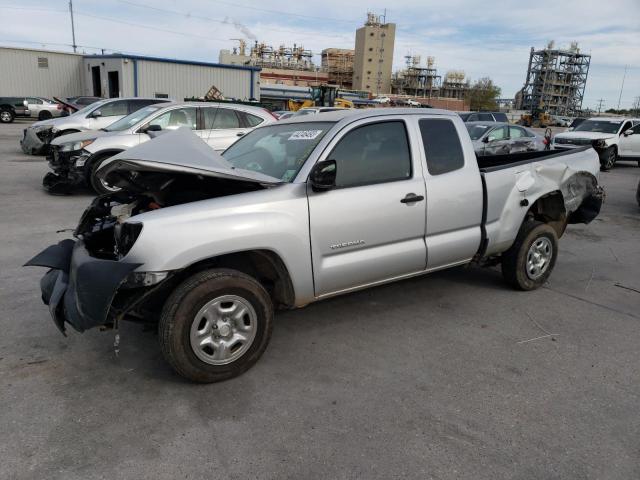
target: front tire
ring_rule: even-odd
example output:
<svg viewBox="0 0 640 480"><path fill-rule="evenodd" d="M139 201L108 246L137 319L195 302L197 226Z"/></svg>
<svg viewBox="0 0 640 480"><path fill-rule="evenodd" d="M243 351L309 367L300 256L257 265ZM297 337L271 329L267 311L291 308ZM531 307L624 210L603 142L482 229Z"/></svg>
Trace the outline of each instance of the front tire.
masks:
<svg viewBox="0 0 640 480"><path fill-rule="evenodd" d="M611 146L604 151L600 159L601 167L601 171L607 171L611 169L615 164L617 160L617 150L615 146Z"/></svg>
<svg viewBox="0 0 640 480"><path fill-rule="evenodd" d="M97 172L105 161L116 153L111 154L102 156L97 158L91 163L87 173L89 177L88 182L94 191L99 195L114 193L120 191L121 188L110 185L104 181L105 180L97 177Z"/></svg>
<svg viewBox="0 0 640 480"><path fill-rule="evenodd" d="M230 379L243 373L255 364L267 347L273 329L273 305L267 292L255 279L238 271L227 269L211 269L193 275L177 287L165 303L159 324L159 335L160 347L164 357L177 373L193 382L210 383Z"/></svg>
<svg viewBox="0 0 640 480"><path fill-rule="evenodd" d="M505 280L516 289L528 291L541 287L548 279L555 265L558 252L558 239L555 230L547 224L537 221L526 221L521 228L513 245L502 255L502 273Z"/></svg>

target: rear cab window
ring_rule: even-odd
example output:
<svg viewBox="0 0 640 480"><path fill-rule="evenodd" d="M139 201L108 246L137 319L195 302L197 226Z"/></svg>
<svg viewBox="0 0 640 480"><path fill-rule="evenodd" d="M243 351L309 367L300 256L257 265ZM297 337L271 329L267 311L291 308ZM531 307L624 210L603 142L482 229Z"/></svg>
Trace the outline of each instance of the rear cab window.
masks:
<svg viewBox="0 0 640 480"><path fill-rule="evenodd" d="M419 126L428 170L431 175L439 175L448 173L463 168L464 164L464 154L458 133L454 124L450 119L432 118L419 119Z"/></svg>

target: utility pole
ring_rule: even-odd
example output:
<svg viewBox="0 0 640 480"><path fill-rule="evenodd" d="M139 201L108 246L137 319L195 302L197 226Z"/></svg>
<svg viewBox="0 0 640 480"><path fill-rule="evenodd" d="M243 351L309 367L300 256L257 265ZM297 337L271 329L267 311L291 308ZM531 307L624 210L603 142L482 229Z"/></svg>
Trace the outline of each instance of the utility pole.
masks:
<svg viewBox="0 0 640 480"><path fill-rule="evenodd" d="M72 0L69 0L69 8L71 20L72 38L72 45L74 53L78 52L77 51L77 47L75 37L75 28L74 24L73 7Z"/></svg>
<svg viewBox="0 0 640 480"><path fill-rule="evenodd" d="M619 98L617 106L617 110L620 110L620 107L621 99L623 91L624 83L628 67L628 65L625 65L625 68L622 81Z"/></svg>
<svg viewBox="0 0 640 480"><path fill-rule="evenodd" d="M634 113L635 117L636 116L640 114L640 96L636 96L634 100L633 106L632 109Z"/></svg>
<svg viewBox="0 0 640 480"><path fill-rule="evenodd" d="M598 100L598 116L600 115L602 107L604 103L604 98L603 100L602 98Z"/></svg>

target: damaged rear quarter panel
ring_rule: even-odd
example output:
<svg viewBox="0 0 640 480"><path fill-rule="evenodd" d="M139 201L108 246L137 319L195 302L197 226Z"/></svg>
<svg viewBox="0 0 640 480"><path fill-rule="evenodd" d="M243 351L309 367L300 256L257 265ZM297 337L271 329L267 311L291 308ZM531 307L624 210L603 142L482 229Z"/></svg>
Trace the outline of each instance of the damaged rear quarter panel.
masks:
<svg viewBox="0 0 640 480"><path fill-rule="evenodd" d="M489 242L486 254L491 255L504 251L512 244L526 215L538 199L559 190L562 194L566 215L575 212L589 195L596 194L598 189L599 161L598 154L591 148L570 153L571 154L484 173L488 193L486 230Z"/></svg>

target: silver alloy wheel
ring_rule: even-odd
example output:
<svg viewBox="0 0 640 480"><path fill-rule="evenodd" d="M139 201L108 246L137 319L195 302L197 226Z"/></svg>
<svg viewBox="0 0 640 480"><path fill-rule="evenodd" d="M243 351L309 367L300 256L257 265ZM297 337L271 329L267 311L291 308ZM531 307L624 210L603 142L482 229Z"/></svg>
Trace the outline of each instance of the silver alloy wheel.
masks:
<svg viewBox="0 0 640 480"><path fill-rule="evenodd" d="M546 237L540 237L535 240L530 247L527 254L526 269L527 276L532 280L534 280L542 276L548 268L553 255L553 246L550 240Z"/></svg>
<svg viewBox="0 0 640 480"><path fill-rule="evenodd" d="M192 350L199 359L208 364L215 365L224 365L234 362L244 354L252 346L257 330L257 315L251 303L244 298L234 295L223 295L208 302L199 310L192 323L190 331L190 342Z"/></svg>
<svg viewBox="0 0 640 480"><path fill-rule="evenodd" d="M0 112L0 120L4 121L2 122L7 122L7 123L11 121L11 114L10 112L5 110L5 111Z"/></svg>

